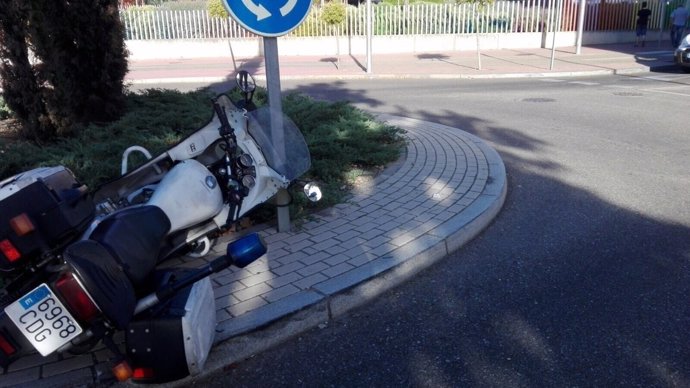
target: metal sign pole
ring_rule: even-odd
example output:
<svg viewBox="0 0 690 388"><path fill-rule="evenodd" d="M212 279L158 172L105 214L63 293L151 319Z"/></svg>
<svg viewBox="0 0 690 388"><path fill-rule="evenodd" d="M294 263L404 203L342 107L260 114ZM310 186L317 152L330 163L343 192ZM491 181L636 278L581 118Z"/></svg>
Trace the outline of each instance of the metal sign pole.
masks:
<svg viewBox="0 0 690 388"><path fill-rule="evenodd" d="M366 5L366 35L367 33L366 48L367 53L366 62L366 72L371 75L372 71L372 37L373 33L372 10L372 5L371 0L367 0Z"/></svg>
<svg viewBox="0 0 690 388"><path fill-rule="evenodd" d="M552 44L551 56L550 63L550 70L553 70L554 66L555 57L556 41L556 36L560 29L562 0L557 0L556 13L552 19L554 23L553 31Z"/></svg>
<svg viewBox="0 0 690 388"><path fill-rule="evenodd" d="M668 2L662 0L661 3L661 8L659 18L659 25L660 27L658 41L658 46L661 47L664 30L665 20L666 22L665 13L666 6Z"/></svg>
<svg viewBox="0 0 690 388"><path fill-rule="evenodd" d="M581 55L581 48L583 39L584 21L585 14L586 8L586 0L579 0L579 5L578 12L579 10L577 27L576 44L576 55Z"/></svg>
<svg viewBox="0 0 690 388"><path fill-rule="evenodd" d="M266 72L266 80L268 92L268 102L270 111L271 139L279 154L280 160L285 160L285 154L287 151L285 148L280 77L277 37L264 37L265 66ZM290 218L288 205L290 201L289 193L284 189L280 189L276 196L278 232L290 231Z"/></svg>

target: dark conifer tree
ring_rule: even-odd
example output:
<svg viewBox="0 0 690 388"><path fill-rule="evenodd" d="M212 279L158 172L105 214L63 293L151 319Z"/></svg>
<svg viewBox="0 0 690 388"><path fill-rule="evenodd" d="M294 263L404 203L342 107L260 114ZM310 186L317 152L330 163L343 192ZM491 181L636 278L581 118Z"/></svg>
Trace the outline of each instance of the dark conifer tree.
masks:
<svg viewBox="0 0 690 388"><path fill-rule="evenodd" d="M122 22L120 21L117 0L0 0L0 3L9 3L10 8L18 11L6 16L1 13L4 35L0 37L0 53L3 59L3 66L0 70L3 89L8 90L20 89L11 83L31 84L25 93L38 94L42 107L38 116L49 125L32 129L33 122L20 117L19 110L25 109L5 93L7 104L27 127L25 133L47 137L68 135L83 124L96 121L107 121L115 119L121 115L124 109L124 77L127 71L127 64ZM19 65L26 66L31 55L36 56L30 71L31 77L25 76L26 70L19 75ZM29 49L23 52L15 50L14 46L20 46L22 40ZM9 61L5 60L5 55L12 56L22 57ZM7 19L9 33L4 28Z"/></svg>

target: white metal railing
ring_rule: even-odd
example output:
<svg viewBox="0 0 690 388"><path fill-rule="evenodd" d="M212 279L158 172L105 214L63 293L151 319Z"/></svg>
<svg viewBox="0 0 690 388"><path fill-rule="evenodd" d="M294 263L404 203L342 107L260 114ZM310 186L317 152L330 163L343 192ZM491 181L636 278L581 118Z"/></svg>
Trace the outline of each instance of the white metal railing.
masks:
<svg viewBox="0 0 690 388"><path fill-rule="evenodd" d="M553 30L558 0L520 0L516 1L497 1L477 14L475 6L467 3L453 4L414 4L403 6L378 5L374 7L374 35L466 34L476 32L491 33L538 32L545 29ZM119 12L125 27L127 40L234 38L255 37L231 18L210 17L206 10L169 10L153 7L129 7ZM585 31L619 30L634 30L636 15L641 1L633 0L586 0L584 27ZM293 36L327 36L340 35L361 36L366 35L366 7L348 7L347 17L343 24L336 27L328 26L320 20L320 7L313 7L306 19L300 26L289 34ZM652 14L649 23L649 29L664 28L670 13L681 0L647 0ZM560 31L574 31L577 27L579 0L562 0Z"/></svg>

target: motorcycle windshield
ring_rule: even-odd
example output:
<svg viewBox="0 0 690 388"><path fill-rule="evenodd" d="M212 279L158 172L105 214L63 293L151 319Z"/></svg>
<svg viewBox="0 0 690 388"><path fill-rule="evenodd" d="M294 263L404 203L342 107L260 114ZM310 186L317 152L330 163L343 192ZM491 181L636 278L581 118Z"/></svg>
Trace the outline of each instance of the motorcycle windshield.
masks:
<svg viewBox="0 0 690 388"><path fill-rule="evenodd" d="M271 107L263 107L254 111L248 112L249 120L248 132L256 142L270 167L289 180L294 180L306 172L310 167L310 154L304 138L294 122L281 112L273 115Z"/></svg>

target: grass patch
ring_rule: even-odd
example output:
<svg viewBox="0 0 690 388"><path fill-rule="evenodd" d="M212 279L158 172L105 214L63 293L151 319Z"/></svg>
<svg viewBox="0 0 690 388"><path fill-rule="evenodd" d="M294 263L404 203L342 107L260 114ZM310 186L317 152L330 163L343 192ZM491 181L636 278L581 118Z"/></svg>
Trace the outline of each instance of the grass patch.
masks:
<svg viewBox="0 0 690 388"><path fill-rule="evenodd" d="M127 113L118 121L106 124L92 124L75 136L40 145L25 141L0 138L0 177L4 178L22 171L42 166L64 165L72 170L79 179L93 189L119 175L122 152L131 145L141 145L156 155L178 142L185 136L205 125L212 116L211 93L205 90L184 93L172 90L150 89L142 92L127 94ZM312 158L312 166L303 179L319 181L324 192L324 199L315 206L307 203L303 195L293 194L292 214L298 218L307 210L320 209L341 202L348 193L353 180L361 171L379 168L397 159L404 144L401 129L377 122L372 116L344 102L333 103L317 101L300 94L290 94L283 99L283 110L297 125L305 136ZM267 102L266 89L259 88L255 94L255 103L260 106ZM258 209L253 213L261 220L273 216L274 212ZM233 90L227 92L235 101L240 99L239 92ZM130 159L130 164L142 164L144 159L136 160L136 152Z"/></svg>

